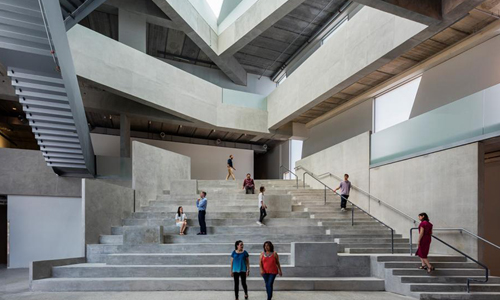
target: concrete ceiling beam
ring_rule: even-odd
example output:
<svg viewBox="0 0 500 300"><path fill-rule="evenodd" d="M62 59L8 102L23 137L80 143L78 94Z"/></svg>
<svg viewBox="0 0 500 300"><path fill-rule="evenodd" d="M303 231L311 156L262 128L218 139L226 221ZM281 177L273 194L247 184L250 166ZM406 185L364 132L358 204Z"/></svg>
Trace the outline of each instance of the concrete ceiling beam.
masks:
<svg viewBox="0 0 500 300"><path fill-rule="evenodd" d="M218 55L218 35L191 4L189 1L163 0L152 0L195 44L236 84L243 85L247 85L247 72L233 56Z"/></svg>
<svg viewBox="0 0 500 300"><path fill-rule="evenodd" d="M439 23L442 19L442 11L441 0L421 0L417 1L411 0L354 0L354 1L367 6L404 18L427 25L433 25Z"/></svg>

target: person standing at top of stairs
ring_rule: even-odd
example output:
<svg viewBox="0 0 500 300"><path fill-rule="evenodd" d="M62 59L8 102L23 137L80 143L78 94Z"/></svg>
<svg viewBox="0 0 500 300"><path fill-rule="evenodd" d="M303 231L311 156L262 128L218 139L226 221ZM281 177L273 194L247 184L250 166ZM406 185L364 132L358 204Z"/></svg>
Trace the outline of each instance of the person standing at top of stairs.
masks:
<svg viewBox="0 0 500 300"><path fill-rule="evenodd" d="M261 226L266 226L262 223L267 214L266 209L268 208L264 202L264 197L265 187L263 186L260 187L260 192L258 196L259 203L259 207L260 215L259 221L257 221L257 225L258 224Z"/></svg>
<svg viewBox="0 0 500 300"><path fill-rule="evenodd" d="M230 155L228 161L227 159L227 163L228 175L226 176L226 180L228 180L230 176L233 180L235 180L235 177L233 171L237 170L233 167L233 159L234 159L233 155Z"/></svg>
<svg viewBox="0 0 500 300"><path fill-rule="evenodd" d="M335 192L340 189L341 189L341 211L344 212L346 211L347 200L349 197L350 190L351 188L351 184L349 180L348 181L349 176L350 175L346 174L344 176L344 181L340 182L340 185L333 191Z"/></svg>
<svg viewBox="0 0 500 300"><path fill-rule="evenodd" d="M251 178L251 174L249 173L247 173L246 177L244 180L243 184L243 188L246 192L246 194L254 194L255 192L255 187L254 180Z"/></svg>
<svg viewBox="0 0 500 300"><path fill-rule="evenodd" d="M206 192L202 191L200 194L200 198L198 198L196 203L198 210L198 219L200 227L200 232L196 235L206 235L206 225L205 218L206 214L207 204Z"/></svg>

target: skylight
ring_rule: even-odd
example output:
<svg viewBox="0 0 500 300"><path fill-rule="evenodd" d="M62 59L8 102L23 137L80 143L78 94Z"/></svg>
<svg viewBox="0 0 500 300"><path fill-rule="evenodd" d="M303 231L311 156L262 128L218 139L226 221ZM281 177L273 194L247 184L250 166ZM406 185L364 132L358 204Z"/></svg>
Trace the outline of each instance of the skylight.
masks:
<svg viewBox="0 0 500 300"><path fill-rule="evenodd" d="M222 5L224 0L206 0L210 7L213 12L217 18L218 18L221 11Z"/></svg>

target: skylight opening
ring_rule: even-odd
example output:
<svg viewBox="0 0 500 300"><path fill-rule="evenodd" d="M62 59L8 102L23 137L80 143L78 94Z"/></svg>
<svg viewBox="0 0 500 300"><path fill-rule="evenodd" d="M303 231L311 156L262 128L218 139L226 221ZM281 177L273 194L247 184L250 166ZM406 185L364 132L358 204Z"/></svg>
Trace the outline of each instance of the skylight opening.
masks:
<svg viewBox="0 0 500 300"><path fill-rule="evenodd" d="M219 16L221 11L222 5L224 0L206 0L210 7L213 12L218 19Z"/></svg>

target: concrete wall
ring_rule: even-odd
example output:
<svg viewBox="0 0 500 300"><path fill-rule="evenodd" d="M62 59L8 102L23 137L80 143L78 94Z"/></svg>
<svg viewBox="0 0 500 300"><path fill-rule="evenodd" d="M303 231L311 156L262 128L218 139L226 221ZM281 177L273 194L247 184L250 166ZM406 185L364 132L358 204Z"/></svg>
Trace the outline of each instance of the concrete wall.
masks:
<svg viewBox="0 0 500 300"><path fill-rule="evenodd" d="M17 196L8 196L8 217L10 224L10 249L9 268L28 268L31 261L78 257L84 256L84 236L81 198L57 197Z"/></svg>
<svg viewBox="0 0 500 300"><path fill-rule="evenodd" d="M104 234L108 235L111 234L111 226L121 226L121 220L129 216L134 210L134 189L124 187L104 182L100 180L96 180L82 179L82 199L84 210L84 215L83 219L84 229L85 244L95 244L99 243L99 235Z"/></svg>
<svg viewBox="0 0 500 300"><path fill-rule="evenodd" d="M276 87L276 83L270 80L270 78L264 76L259 79L259 75L247 73L247 85L245 86L233 83L220 69L213 69L202 66L186 63L165 59L163 61L198 77L214 84L222 88L229 89L262 95L269 95Z"/></svg>
<svg viewBox="0 0 500 300"><path fill-rule="evenodd" d="M336 91L341 88L341 84L391 51L405 42L427 26L368 7L363 7L351 20L344 25L321 47L300 66L295 71L292 75L269 95L268 99L269 121L269 128L278 127L293 118L294 114L304 111L329 97Z"/></svg>
<svg viewBox="0 0 500 300"><path fill-rule="evenodd" d="M158 194L162 194L164 190L170 190L170 184L171 180L191 179L191 161L189 157L135 141L132 141L132 187L135 191L136 200L135 205L136 209L148 204L148 200L155 200Z"/></svg>
<svg viewBox="0 0 500 300"><path fill-rule="evenodd" d="M222 103L222 88L155 58L97 33L80 25L75 25L68 33L68 38L74 60L77 75L94 82L111 92L187 120L213 126L218 129L233 129L256 133L269 133L267 122L268 115L266 111L230 105ZM179 6L184 1L177 1ZM193 7L186 0L187 5Z"/></svg>
<svg viewBox="0 0 500 300"><path fill-rule="evenodd" d="M474 143L375 168L370 170L370 193L416 219L419 213L426 212L436 228L464 227L474 233L478 232L478 211L480 179L479 150L479 143ZM370 212L374 215L387 223L405 236L409 236L409 229L414 225L402 216L372 201ZM473 257L477 257L477 244L474 239L455 233L448 234L436 232L436 235L453 244ZM438 241L434 241L430 251L445 251Z"/></svg>
<svg viewBox="0 0 500 300"><path fill-rule="evenodd" d="M329 172L341 178L345 173L349 174L351 183L356 186L365 191L369 191L369 180L370 136L369 131L359 135L306 157L296 162L296 166L301 166L305 168L316 175L318 175ZM349 199L350 200L364 209L369 209L369 202L367 197L353 189ZM339 186L340 181L332 177L324 177L318 178L333 189ZM306 183L315 188L324 188L321 184L306 175ZM297 170L296 174L301 178L305 170Z"/></svg>
<svg viewBox="0 0 500 300"><path fill-rule="evenodd" d="M27 150L0 148L0 194L7 195L26 195L49 196L72 197L81 197L81 179L77 178L60 177L55 174L51 168L47 166L42 154L39 150Z"/></svg>
<svg viewBox="0 0 500 300"><path fill-rule="evenodd" d="M414 117L462 98L500 83L500 70L498 67L500 64L500 36L497 36L427 71L423 75L410 117Z"/></svg>
<svg viewBox="0 0 500 300"><path fill-rule="evenodd" d="M191 178L200 180L225 179L227 172L226 164L230 154L234 155L234 166L236 167L235 176L240 179L244 178L248 172L254 174L254 151L249 150L201 145L154 140L133 138L132 141L136 141L170 151L189 157L191 160ZM119 137L109 135L91 134L92 141L96 155L114 156L115 157L119 156Z"/></svg>
<svg viewBox="0 0 500 300"><path fill-rule="evenodd" d="M495 244L500 245L500 233L498 230L500 227L500 220L499 216L500 212L500 161L485 163L484 168L484 204L480 213L480 217L482 221L479 231L481 236ZM480 255L481 261L485 262L486 264L491 270L492 275L499 276L500 274L500 250L480 242L482 252Z"/></svg>
<svg viewBox="0 0 500 300"><path fill-rule="evenodd" d="M358 135L372 130L372 100L368 100L328 120L309 129L308 138L304 141L303 148L302 157L306 157Z"/></svg>

